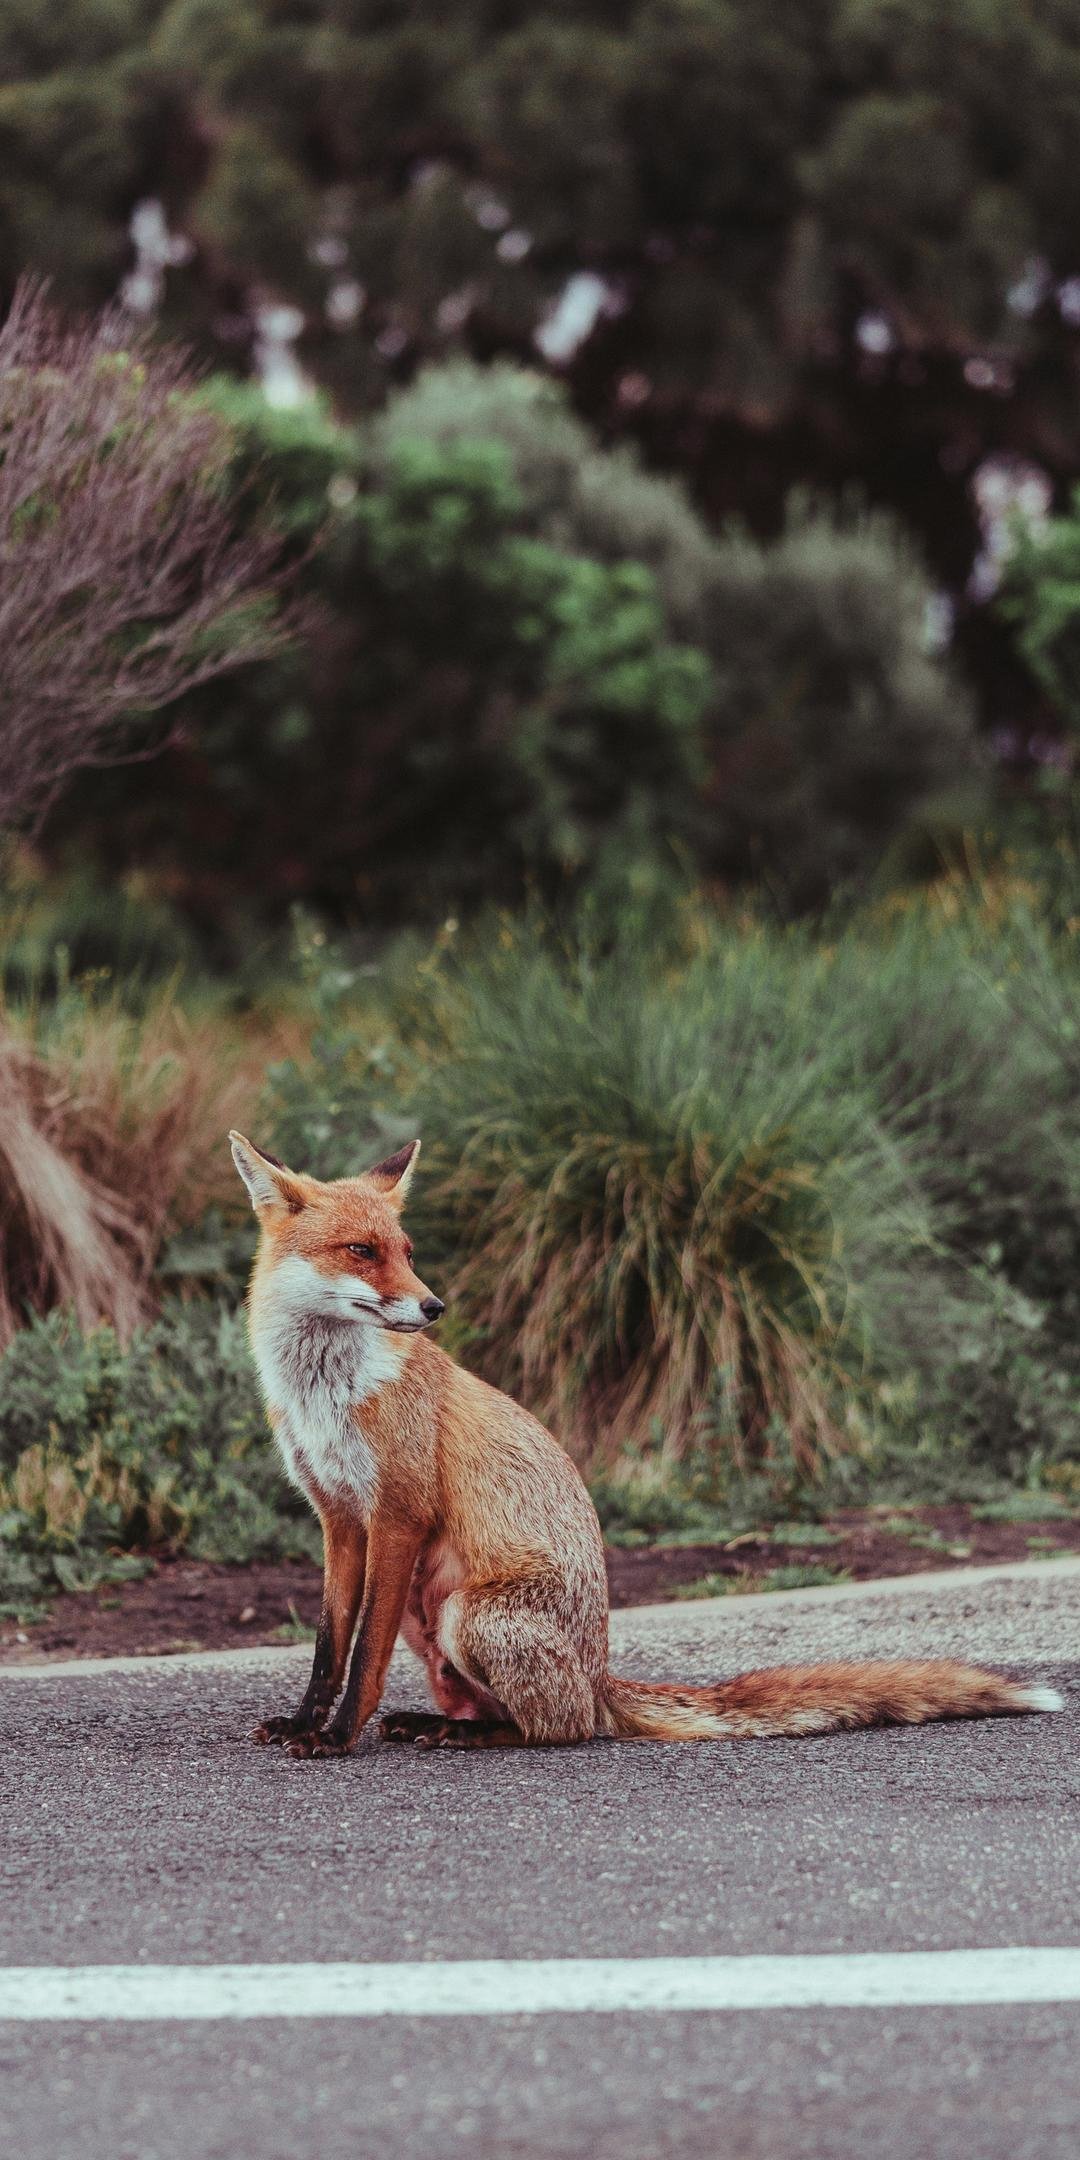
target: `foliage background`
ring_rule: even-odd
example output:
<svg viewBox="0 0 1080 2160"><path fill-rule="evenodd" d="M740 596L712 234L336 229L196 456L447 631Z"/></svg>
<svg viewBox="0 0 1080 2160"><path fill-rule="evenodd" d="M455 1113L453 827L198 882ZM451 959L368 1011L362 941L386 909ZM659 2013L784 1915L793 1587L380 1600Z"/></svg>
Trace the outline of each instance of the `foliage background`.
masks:
<svg viewBox="0 0 1080 2160"><path fill-rule="evenodd" d="M11 0L0 23L0 305L44 275L60 312L107 309L87 338L54 327L37 357L0 364L0 605L11 619L4 726L29 726L27 567L62 598L31 674L54 711L86 695L86 754L57 761L44 820L9 802L1 848L0 1595L12 1608L169 1547L232 1555L303 1550L306 1533L264 1442L238 1311L251 1233L219 1136L237 1121L292 1161L334 1176L419 1129L426 1143L414 1227L454 1351L549 1416L593 1477L610 1521L673 1525L688 1508L815 1510L828 1496L1011 1489L1050 1508L1080 1493L1077 1360L1080 597L1080 0L810 0L779 13L758 1L252 0ZM130 457L148 552L184 504L234 562L259 569L257 602L222 620L222 670L171 699L163 725L123 685L130 660L186 622L196 587L153 608L96 566L118 628L98 641L106 688L91 696L70 626L94 581L70 582L61 510ZM113 381L164 386L142 434L71 424L60 463L19 480L20 413L96 413ZM105 710L134 762L98 766Z"/></svg>

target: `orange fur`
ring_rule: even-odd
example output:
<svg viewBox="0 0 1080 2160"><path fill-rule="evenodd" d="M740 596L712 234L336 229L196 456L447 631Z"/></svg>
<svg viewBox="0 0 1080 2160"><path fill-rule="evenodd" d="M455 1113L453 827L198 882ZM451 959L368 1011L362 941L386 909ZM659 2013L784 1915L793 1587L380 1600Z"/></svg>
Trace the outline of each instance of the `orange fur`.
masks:
<svg viewBox="0 0 1080 2160"><path fill-rule="evenodd" d="M744 1674L733 1680L702 1688L655 1686L610 1678L606 1697L613 1729L618 1737L678 1738L807 1736L885 1724L919 1724L941 1719L1013 1714L1032 1709L1031 1691L981 1669L950 1660L885 1660L771 1668Z"/></svg>
<svg viewBox="0 0 1080 2160"><path fill-rule="evenodd" d="M421 1330L442 1308L417 1276L399 1213L417 1142L359 1178L324 1184L285 1169L235 1134L234 1154L259 1216L262 1235L250 1295L251 1336L272 1423L290 1471L322 1515L326 1556L324 1607L310 1686L295 1716L269 1720L256 1737L284 1740L296 1754L345 1753L376 1706L398 1628L425 1665L435 1714L399 1713L383 1721L386 1738L449 1746L564 1744L597 1736L678 1740L820 1734L858 1727L1055 1708L1053 1695L953 1661L886 1661L777 1668L702 1687L629 1681L608 1671L607 1587L600 1525L580 1476L558 1443L530 1413L450 1360ZM359 1626L348 1682L332 1725L327 1727L357 1614Z"/></svg>

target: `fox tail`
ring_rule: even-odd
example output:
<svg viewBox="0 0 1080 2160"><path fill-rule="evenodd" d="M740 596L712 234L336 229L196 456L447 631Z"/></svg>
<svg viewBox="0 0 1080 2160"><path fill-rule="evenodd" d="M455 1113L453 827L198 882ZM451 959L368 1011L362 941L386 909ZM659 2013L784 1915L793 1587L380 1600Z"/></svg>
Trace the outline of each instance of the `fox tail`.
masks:
<svg viewBox="0 0 1080 2160"><path fill-rule="evenodd" d="M900 1660L828 1663L757 1670L715 1685L695 1686L630 1681L609 1674L605 1694L605 1728L613 1737L681 1740L818 1735L865 1727L1062 1710L1063 1698L1049 1686L1011 1682L988 1671L951 1660Z"/></svg>

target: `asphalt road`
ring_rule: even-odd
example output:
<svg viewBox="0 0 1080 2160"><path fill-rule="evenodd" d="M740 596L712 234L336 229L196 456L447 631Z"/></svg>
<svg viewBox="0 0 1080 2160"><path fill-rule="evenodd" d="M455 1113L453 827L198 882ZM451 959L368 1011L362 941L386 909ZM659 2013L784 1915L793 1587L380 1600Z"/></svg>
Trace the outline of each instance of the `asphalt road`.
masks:
<svg viewBox="0 0 1080 2160"><path fill-rule="evenodd" d="M568 1751L422 1755L369 1740L348 1764L300 1764L247 1744L248 1727L297 1692L304 1653L257 1653L0 1676L1 1966L172 1965L894 1952L1079 1944L1080 1564L1051 1563L1010 1576L908 1582L899 1594L808 1593L620 1614L614 1663L626 1672L701 1678L774 1659L919 1650L977 1655L1063 1689L1065 1715L743 1745L598 1745ZM286 2156L589 2155L589 2160L849 2160L1073 2160L1080 2147L1080 2004L925 2007L211 2022L0 2024L0 2150L36 2160L281 2160ZM388 1702L422 1702L405 1653L395 1662Z"/></svg>

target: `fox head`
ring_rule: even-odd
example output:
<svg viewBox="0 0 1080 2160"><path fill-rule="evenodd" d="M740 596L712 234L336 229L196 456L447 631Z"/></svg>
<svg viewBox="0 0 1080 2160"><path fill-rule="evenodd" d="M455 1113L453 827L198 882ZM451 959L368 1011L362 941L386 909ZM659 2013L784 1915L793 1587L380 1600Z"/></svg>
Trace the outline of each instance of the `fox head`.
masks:
<svg viewBox="0 0 1080 2160"><path fill-rule="evenodd" d="M358 1177L325 1182L291 1171L234 1130L229 1136L234 1161L248 1192L261 1229L259 1271L289 1293L290 1304L300 1313L406 1333L422 1331L441 1316L444 1307L412 1270L412 1246L399 1218L421 1144L414 1140Z"/></svg>

